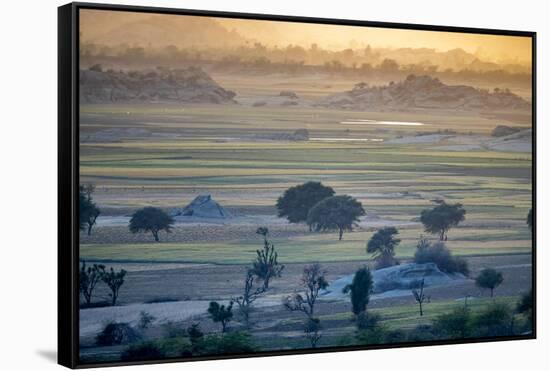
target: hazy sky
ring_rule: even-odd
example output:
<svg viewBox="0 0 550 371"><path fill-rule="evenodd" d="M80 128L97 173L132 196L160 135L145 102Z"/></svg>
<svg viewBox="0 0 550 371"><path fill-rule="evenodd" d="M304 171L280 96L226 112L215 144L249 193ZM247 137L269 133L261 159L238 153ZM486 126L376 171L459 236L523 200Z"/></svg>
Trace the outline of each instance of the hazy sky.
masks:
<svg viewBox="0 0 550 371"><path fill-rule="evenodd" d="M442 32L394 29L333 25L325 25L287 22L263 21L201 17L192 16L195 22L203 18L205 23L211 24L213 20L228 30L234 30L244 37L270 45L285 46L289 44L297 44L308 48L313 42L324 48L337 50L352 46L361 47L368 44L375 47L401 48L405 47L416 48L432 48L443 51L459 48L471 53L475 53L486 61L516 61L522 63L531 63L531 39L526 37L518 37ZM125 12L97 11L84 10L81 16L81 29L85 35L91 36L112 31L126 23L137 22L151 17L151 14ZM166 23L180 26L187 21L189 16L167 15L160 15ZM112 33L109 37L116 38L116 33Z"/></svg>
<svg viewBox="0 0 550 371"><path fill-rule="evenodd" d="M225 19L218 22L229 29L233 28L238 32L245 35L250 34L258 38L262 38L269 43L275 43L277 39L306 46L314 42L321 46L328 48L342 48L349 47L349 43L353 40L359 44L369 44L376 47L405 48L432 48L443 51L459 48L472 53L478 52L487 59L493 60L504 59L516 59L523 62L531 62L531 39L524 37L516 37L445 32L423 31L332 25L326 25L280 22L271 22L270 32L261 32L262 27L267 29L264 21L239 20ZM272 33L273 29L279 32Z"/></svg>

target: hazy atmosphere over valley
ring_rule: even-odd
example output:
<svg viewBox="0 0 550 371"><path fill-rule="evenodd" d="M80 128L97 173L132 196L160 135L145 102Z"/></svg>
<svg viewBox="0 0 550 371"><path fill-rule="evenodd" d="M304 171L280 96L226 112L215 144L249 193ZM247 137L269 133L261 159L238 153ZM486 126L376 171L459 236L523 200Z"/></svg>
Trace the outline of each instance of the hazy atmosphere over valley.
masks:
<svg viewBox="0 0 550 371"><path fill-rule="evenodd" d="M422 342L531 335L532 329L532 41L530 37L491 35L94 10L80 10L80 356L82 362L133 361L297 349Z"/></svg>

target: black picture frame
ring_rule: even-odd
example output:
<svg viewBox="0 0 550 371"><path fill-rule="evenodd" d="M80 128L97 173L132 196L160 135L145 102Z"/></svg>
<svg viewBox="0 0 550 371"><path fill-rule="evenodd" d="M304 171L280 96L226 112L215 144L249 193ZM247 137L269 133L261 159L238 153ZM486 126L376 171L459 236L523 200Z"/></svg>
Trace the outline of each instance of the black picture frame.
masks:
<svg viewBox="0 0 550 371"><path fill-rule="evenodd" d="M532 190L533 212L536 216L536 126L537 119L536 68L536 32L459 27L336 19L213 11L86 3L77 2L58 7L58 363L69 368L88 368L102 366L114 366L211 360L334 352L387 348L395 348L503 341L537 339L536 284L536 217L533 217L532 240L532 287L534 292L533 317L533 331L529 335L429 341L418 343L413 342L366 346L347 346L328 348L299 350L262 351L253 353L215 356L201 356L190 358L179 358L134 362L113 362L94 364L79 362L79 313L78 309L79 301L78 279L79 265L78 193L79 171L79 25L79 11L83 9L121 11L179 15L190 15L272 21L361 26L384 28L498 35L519 36L531 38L532 44L532 141L533 145L532 160Z"/></svg>

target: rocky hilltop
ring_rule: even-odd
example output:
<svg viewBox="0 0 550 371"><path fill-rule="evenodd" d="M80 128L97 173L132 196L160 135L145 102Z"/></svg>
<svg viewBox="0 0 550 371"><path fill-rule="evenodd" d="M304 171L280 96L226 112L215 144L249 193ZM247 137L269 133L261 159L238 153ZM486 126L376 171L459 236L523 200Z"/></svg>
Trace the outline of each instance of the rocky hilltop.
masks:
<svg viewBox="0 0 550 371"><path fill-rule="evenodd" d="M236 103L233 99L236 94L221 87L202 69L195 67L174 70L170 69L157 69L149 71L104 71L97 66L86 70L80 70L80 103L142 102L170 102L211 103L215 104L226 103Z"/></svg>
<svg viewBox="0 0 550 371"><path fill-rule="evenodd" d="M508 110L528 110L532 107L529 102L505 89L496 89L491 92L485 90L463 85L446 85L436 78L425 75L421 76L409 75L406 79L400 82L381 86L370 86L366 83L358 83L352 90L329 96L320 101L318 105L331 108L352 109L358 110L367 109L398 109L415 108L438 109L487 110L503 109Z"/></svg>

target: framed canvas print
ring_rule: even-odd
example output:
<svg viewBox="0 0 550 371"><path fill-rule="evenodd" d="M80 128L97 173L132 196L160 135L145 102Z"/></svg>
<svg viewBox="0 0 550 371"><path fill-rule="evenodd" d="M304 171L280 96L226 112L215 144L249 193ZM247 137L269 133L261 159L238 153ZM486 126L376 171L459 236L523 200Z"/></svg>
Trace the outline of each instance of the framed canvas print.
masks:
<svg viewBox="0 0 550 371"><path fill-rule="evenodd" d="M59 362L69 368L198 360L536 338L535 252L535 32L513 31L77 3L59 7Z"/></svg>

